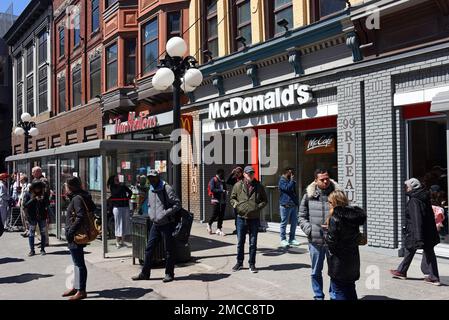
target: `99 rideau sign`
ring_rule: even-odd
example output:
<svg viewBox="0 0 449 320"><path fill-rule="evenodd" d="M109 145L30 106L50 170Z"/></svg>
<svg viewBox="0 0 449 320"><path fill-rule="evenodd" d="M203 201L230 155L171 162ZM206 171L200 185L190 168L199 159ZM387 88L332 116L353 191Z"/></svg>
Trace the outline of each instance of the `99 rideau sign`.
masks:
<svg viewBox="0 0 449 320"><path fill-rule="evenodd" d="M340 132L343 137L343 158L344 162L343 183L344 190L349 200L353 203L357 202L356 191L356 147L355 143L356 125L356 119L352 117L343 117L341 123L341 127Z"/></svg>

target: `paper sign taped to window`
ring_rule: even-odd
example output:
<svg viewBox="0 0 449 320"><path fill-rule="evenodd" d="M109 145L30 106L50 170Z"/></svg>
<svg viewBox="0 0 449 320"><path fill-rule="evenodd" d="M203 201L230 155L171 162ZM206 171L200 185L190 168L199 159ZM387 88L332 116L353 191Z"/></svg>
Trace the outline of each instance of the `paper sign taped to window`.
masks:
<svg viewBox="0 0 449 320"><path fill-rule="evenodd" d="M124 175L118 175L118 178L120 183L124 183Z"/></svg>

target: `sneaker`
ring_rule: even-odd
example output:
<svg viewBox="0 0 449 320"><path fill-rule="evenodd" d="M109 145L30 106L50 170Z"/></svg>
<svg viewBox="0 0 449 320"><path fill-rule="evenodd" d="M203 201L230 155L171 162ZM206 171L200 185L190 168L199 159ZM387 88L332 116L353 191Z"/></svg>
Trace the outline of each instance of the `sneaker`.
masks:
<svg viewBox="0 0 449 320"><path fill-rule="evenodd" d="M123 243L121 242L117 242L116 244L116 248L119 249L123 247Z"/></svg>
<svg viewBox="0 0 449 320"><path fill-rule="evenodd" d="M395 278L403 280L406 280L407 278L406 274L404 274L396 270L390 270L390 272L394 279Z"/></svg>
<svg viewBox="0 0 449 320"><path fill-rule="evenodd" d="M167 273L162 281L165 283L166 283L174 281L174 276L168 274Z"/></svg>
<svg viewBox="0 0 449 320"><path fill-rule="evenodd" d="M250 265L250 268L249 269L251 273L258 273L258 270L255 265Z"/></svg>
<svg viewBox="0 0 449 320"><path fill-rule="evenodd" d="M41 256L45 256L46 255L46 251L45 250L41 250L40 253Z"/></svg>
<svg viewBox="0 0 449 320"><path fill-rule="evenodd" d="M214 234L212 233L212 229L210 225L207 225L207 231L209 235L210 235Z"/></svg>
<svg viewBox="0 0 449 320"><path fill-rule="evenodd" d="M217 229L216 234L220 236L225 236L226 235L221 229Z"/></svg>
<svg viewBox="0 0 449 320"><path fill-rule="evenodd" d="M441 286L441 284L439 280L439 279L432 280L431 278L427 277L425 279L424 277L424 282L430 284L437 286Z"/></svg>
<svg viewBox="0 0 449 320"><path fill-rule="evenodd" d="M28 254L29 258L30 257L35 255L35 251L30 251Z"/></svg>
<svg viewBox="0 0 449 320"><path fill-rule="evenodd" d="M282 240L280 244L281 244L281 247L286 248L289 246L289 242L288 244L287 240Z"/></svg>
<svg viewBox="0 0 449 320"><path fill-rule="evenodd" d="M295 239L289 242L289 245L294 246L300 246L300 242Z"/></svg>
<svg viewBox="0 0 449 320"><path fill-rule="evenodd" d="M150 280L150 276L147 276L142 273L139 273L138 275L131 278L133 281L146 280Z"/></svg>
<svg viewBox="0 0 449 320"><path fill-rule="evenodd" d="M236 272L237 271L241 270L243 266L243 264L239 263L237 263L232 269L232 271Z"/></svg>

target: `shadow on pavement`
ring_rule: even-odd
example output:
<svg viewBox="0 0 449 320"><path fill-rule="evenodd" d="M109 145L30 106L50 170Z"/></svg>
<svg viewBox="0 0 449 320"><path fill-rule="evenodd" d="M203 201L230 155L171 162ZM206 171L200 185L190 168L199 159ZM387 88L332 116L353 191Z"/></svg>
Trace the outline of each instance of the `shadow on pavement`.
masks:
<svg viewBox="0 0 449 320"><path fill-rule="evenodd" d="M311 266L307 264L296 263L292 263L290 264L286 264L272 265L265 267L261 267L257 268L261 271L263 270L280 271L286 271L299 269L306 268L311 268Z"/></svg>
<svg viewBox="0 0 449 320"><path fill-rule="evenodd" d="M285 254L303 254L309 252L305 249L299 248L284 248L280 247L276 249L262 248L257 250L257 251L262 253L263 256L279 256Z"/></svg>
<svg viewBox="0 0 449 320"><path fill-rule="evenodd" d="M70 255L70 251L66 250L61 250L59 251L47 252L47 255Z"/></svg>
<svg viewBox="0 0 449 320"><path fill-rule="evenodd" d="M46 278L53 277L53 275L47 274L48 275L43 274L33 273L26 273L20 275L1 278L0 279L0 284L9 284L16 283L20 284L28 282L42 278Z"/></svg>
<svg viewBox="0 0 449 320"><path fill-rule="evenodd" d="M130 287L125 288L109 289L100 291L96 291L88 292L88 298L91 299L103 298L110 299L118 299L122 300L131 299L138 299L149 293L153 291L153 289L149 289ZM90 296L94 294L96 296Z"/></svg>
<svg viewBox="0 0 449 320"><path fill-rule="evenodd" d="M392 298L387 296L375 295L368 295L358 299L361 300L400 300L398 299Z"/></svg>
<svg viewBox="0 0 449 320"><path fill-rule="evenodd" d="M225 242L197 236L192 235L190 236L190 240L191 252L196 251L207 250L229 246L234 246L235 244Z"/></svg>
<svg viewBox="0 0 449 320"><path fill-rule="evenodd" d="M190 280L194 280L205 282L211 282L221 280L230 277L230 274L218 273L199 273L197 274L192 274L188 276L175 277L175 281ZM164 278L151 278L151 280L161 280Z"/></svg>
<svg viewBox="0 0 449 320"><path fill-rule="evenodd" d="M17 262L22 262L26 260L19 258L13 258L7 257L5 258L0 258L0 264L12 263Z"/></svg>

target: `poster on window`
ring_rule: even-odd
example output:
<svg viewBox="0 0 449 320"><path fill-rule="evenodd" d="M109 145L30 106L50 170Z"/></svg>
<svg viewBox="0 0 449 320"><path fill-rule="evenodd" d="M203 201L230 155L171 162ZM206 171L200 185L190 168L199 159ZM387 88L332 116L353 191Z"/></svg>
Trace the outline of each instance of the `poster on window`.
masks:
<svg viewBox="0 0 449 320"><path fill-rule="evenodd" d="M98 157L91 157L93 158L89 158L89 189L99 191L101 188L101 169L100 158Z"/></svg>
<svg viewBox="0 0 449 320"><path fill-rule="evenodd" d="M306 155L313 154L321 154L334 153L336 150L336 138L335 133L323 133L320 134L307 135L305 139L304 146Z"/></svg>
<svg viewBox="0 0 449 320"><path fill-rule="evenodd" d="M167 172L167 161L165 160L161 160L160 163L159 171L160 173L164 173Z"/></svg>
<svg viewBox="0 0 449 320"><path fill-rule="evenodd" d="M123 170L127 170L131 169L131 162L127 161L122 161L121 163L121 167Z"/></svg>
<svg viewBox="0 0 449 320"><path fill-rule="evenodd" d="M157 172L161 172L158 170L160 170L161 162L162 161L156 160L155 163L155 169Z"/></svg>

